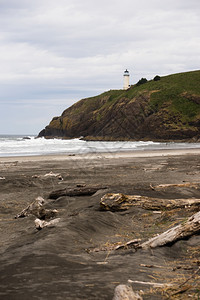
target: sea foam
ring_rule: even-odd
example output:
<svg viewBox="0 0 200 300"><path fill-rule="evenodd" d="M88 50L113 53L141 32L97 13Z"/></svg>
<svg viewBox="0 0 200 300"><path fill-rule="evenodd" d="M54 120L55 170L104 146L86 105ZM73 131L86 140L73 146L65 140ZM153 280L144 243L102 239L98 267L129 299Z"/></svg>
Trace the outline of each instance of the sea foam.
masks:
<svg viewBox="0 0 200 300"><path fill-rule="evenodd" d="M68 139L70 140L55 139L35 138L34 136L2 135L0 137L0 157L13 156L26 156L39 155L62 154L80 154L87 153L110 152L132 151L137 150L150 150L173 149L181 149L196 148L200 148L200 143L163 143L148 141L135 141L137 142L129 141L85 141L81 139Z"/></svg>

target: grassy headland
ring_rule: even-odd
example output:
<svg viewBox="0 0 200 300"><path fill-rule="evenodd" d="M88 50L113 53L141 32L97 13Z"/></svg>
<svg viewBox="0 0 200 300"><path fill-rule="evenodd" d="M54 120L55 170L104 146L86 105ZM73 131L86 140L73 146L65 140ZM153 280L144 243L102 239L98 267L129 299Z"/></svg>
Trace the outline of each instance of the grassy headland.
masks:
<svg viewBox="0 0 200 300"><path fill-rule="evenodd" d="M64 111L60 117L55 117L45 129L40 132L39 136L74 138L82 136L86 139L117 140L125 140L129 139L134 140L144 139L159 140L187 140L189 139L198 140L200 131L200 71L189 72L160 77L160 80L150 80L143 84L131 86L129 90L111 90L97 96L80 100L69 108Z"/></svg>

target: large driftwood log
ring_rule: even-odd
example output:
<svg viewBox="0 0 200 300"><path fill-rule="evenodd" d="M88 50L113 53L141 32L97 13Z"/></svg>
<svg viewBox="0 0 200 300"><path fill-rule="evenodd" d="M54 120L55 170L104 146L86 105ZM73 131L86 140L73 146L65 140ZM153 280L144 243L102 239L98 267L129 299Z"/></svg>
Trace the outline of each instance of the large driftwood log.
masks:
<svg viewBox="0 0 200 300"><path fill-rule="evenodd" d="M141 243L140 244L140 239L131 240L123 244L119 243L121 244L115 245L116 244L106 246L99 248L95 248L92 250L88 250L88 252L110 251L115 250L132 248L139 249L143 249L154 248L162 246L169 244L171 244L181 239L184 239L196 234L200 233L200 211L188 218L185 222L174 227L154 237L149 239L148 241ZM152 266L147 266L150 267Z"/></svg>
<svg viewBox="0 0 200 300"><path fill-rule="evenodd" d="M190 217L187 221L172 228L163 233L156 236L141 244L140 247L144 249L149 248L153 248L169 244L181 239L187 238L188 237L199 232L200 232L200 211Z"/></svg>
<svg viewBox="0 0 200 300"><path fill-rule="evenodd" d="M195 188L196 190L199 186L200 188L200 182L184 182L186 183L174 184L161 184L156 186L152 186L150 187L154 190L166 189L168 188L179 187L183 188L184 187Z"/></svg>
<svg viewBox="0 0 200 300"><path fill-rule="evenodd" d="M29 205L23 210L18 214L14 217L17 218L22 218L31 215L31 214L35 216L40 219L47 219L55 216L58 212L55 208L54 210L45 209L43 206L45 202L45 200L41 197L37 197L34 202L33 202Z"/></svg>
<svg viewBox="0 0 200 300"><path fill-rule="evenodd" d="M166 199L154 198L138 195L125 195L120 193L114 194L116 193L106 193L101 199L100 204L100 208L103 210L118 211L122 210L126 210L134 206L139 206L145 209L151 210L170 209L186 207L195 206L200 206L200 199L191 198L189 199Z"/></svg>
<svg viewBox="0 0 200 300"><path fill-rule="evenodd" d="M118 285L115 289L115 291L114 295L113 300L141 300L143 299L138 293L133 291L132 287L129 285L123 285L122 284Z"/></svg>
<svg viewBox="0 0 200 300"><path fill-rule="evenodd" d="M51 199L56 199L62 196L71 196L69 197L78 196L90 196L94 194L100 189L104 189L107 187L88 187L83 186L79 187L71 188L66 188L53 191L49 194L48 198Z"/></svg>

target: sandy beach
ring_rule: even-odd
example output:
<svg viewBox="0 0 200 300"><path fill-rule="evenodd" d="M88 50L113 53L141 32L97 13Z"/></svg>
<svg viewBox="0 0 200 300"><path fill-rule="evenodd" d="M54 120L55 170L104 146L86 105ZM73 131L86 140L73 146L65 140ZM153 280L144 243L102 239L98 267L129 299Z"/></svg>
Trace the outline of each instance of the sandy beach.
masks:
<svg viewBox="0 0 200 300"><path fill-rule="evenodd" d="M81 154L68 154L64 155L64 154L51 155L19 156L14 156L0 157L0 161L3 163L4 162L11 162L16 161L21 162L30 161L34 161L65 160L70 160L73 156L73 160L86 159L107 158L113 158L144 157L170 156L178 155L177 156L183 155L187 155L192 154L196 155L200 154L200 148L190 148L188 149L171 149L163 150L165 149L159 150L143 150L145 151L137 150L132 151L114 152L93 153Z"/></svg>
<svg viewBox="0 0 200 300"><path fill-rule="evenodd" d="M185 150L166 150L123 152L117 153L90 153L83 155L59 155L16 157L0 157L0 237L0 299L21 299L113 299L115 287L120 284L130 284L134 291L139 291L142 299L191 299L200 299L200 275L198 271L200 264L200 234L195 234L188 238L165 246L152 249L138 249L126 247L115 250L116 246L124 244L133 239L144 241L184 221L198 211L199 207L194 207L153 210L138 206L118 211L104 211L100 209L100 200L107 193L122 193L126 195L137 195L162 199L178 199L199 198L200 184L200 149L189 149ZM15 219L17 215L39 196L45 199L45 209L57 209L56 218L60 218L56 225L37 230L34 222L36 218L34 215ZM49 196L54 190L86 188L94 187L98 190L90 195L69 196L65 195L51 200ZM150 285L144 285L133 281L169 284L173 284L175 288L154 288ZM156 188L164 184L169 184L167 188ZM60 176L47 176L52 174Z"/></svg>

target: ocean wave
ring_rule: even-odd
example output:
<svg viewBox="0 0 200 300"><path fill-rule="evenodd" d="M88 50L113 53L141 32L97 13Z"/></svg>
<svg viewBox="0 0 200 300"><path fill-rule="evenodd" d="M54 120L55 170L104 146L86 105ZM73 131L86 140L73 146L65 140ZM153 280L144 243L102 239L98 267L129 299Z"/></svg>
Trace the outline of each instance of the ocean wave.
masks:
<svg viewBox="0 0 200 300"><path fill-rule="evenodd" d="M135 151L133 150L149 150L172 149L181 149L196 148L200 148L200 143L163 143L148 141L139 141L135 142L131 141L85 141L81 139L71 139L67 140L57 139L45 139L44 137L38 138L33 137L35 136L0 136L0 157L9 156L28 156L37 155L60 154L76 154L106 152Z"/></svg>

